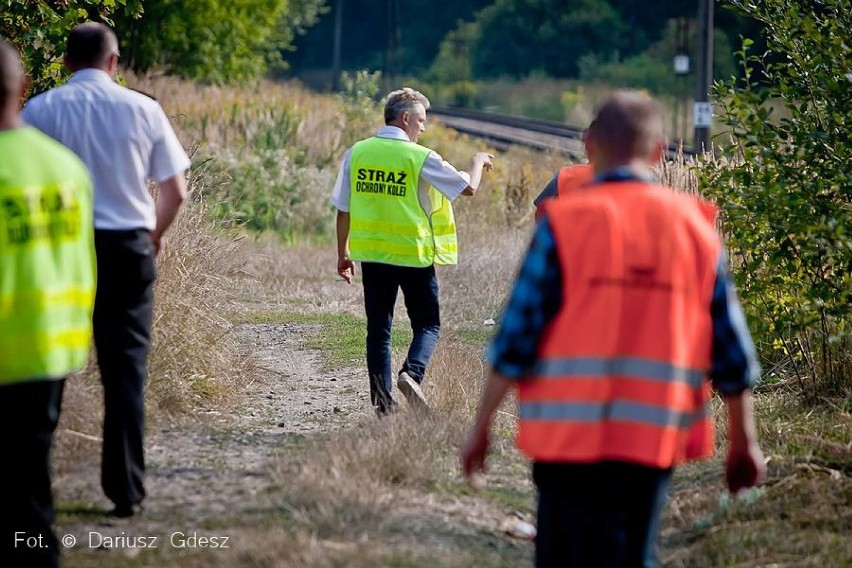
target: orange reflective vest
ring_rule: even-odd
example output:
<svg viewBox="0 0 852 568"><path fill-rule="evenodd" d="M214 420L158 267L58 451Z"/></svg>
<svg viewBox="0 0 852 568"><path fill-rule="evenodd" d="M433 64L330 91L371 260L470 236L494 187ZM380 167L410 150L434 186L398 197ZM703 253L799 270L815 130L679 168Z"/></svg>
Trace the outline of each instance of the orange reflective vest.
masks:
<svg viewBox="0 0 852 568"><path fill-rule="evenodd" d="M570 194L591 183L594 177L594 170L592 164L576 164L574 165L562 167L558 172L557 179L557 195L560 197Z"/></svg>
<svg viewBox="0 0 852 568"><path fill-rule="evenodd" d="M575 165L561 167L557 173L557 197L563 197L579 190L593 181L594 177L594 170L592 164L573 164ZM536 210L536 219L541 218L543 211L543 206L549 199L539 204Z"/></svg>
<svg viewBox="0 0 852 568"><path fill-rule="evenodd" d="M721 245L714 223L715 209L692 196L655 184L636 181L605 182L571 198L552 200L545 208L562 268L563 289L562 308L544 331L532 377L519 383L520 420L517 445L534 460L581 462L616 460L662 468L713 454L714 434L706 409L711 393L706 373L711 361L712 338L711 303Z"/></svg>

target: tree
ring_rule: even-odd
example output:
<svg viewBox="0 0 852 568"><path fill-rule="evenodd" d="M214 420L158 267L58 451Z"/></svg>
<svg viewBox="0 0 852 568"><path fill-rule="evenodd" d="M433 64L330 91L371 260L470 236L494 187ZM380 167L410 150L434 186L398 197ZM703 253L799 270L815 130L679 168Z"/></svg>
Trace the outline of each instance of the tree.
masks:
<svg viewBox="0 0 852 568"><path fill-rule="evenodd" d="M118 18L116 22L125 62L134 71L143 72L161 65L168 72L182 77L216 83L239 81L256 78L265 73L269 68L283 63L282 54L290 49L294 36L315 22L325 0L245 0L238 2L219 0L162 0L145 4L145 11L141 19L130 16Z"/></svg>
<svg viewBox="0 0 852 568"><path fill-rule="evenodd" d="M366 0L345 0L342 44L342 69L347 70L367 69L382 70L389 45L388 34L397 31L390 28L398 27L399 35L395 58L399 65L398 69L403 75L415 74L428 68L438 51L441 40L460 19L470 19L476 11L490 4L493 0L457 0L437 3L433 0L394 0L389 1ZM292 69L296 72L331 68L335 14L333 10L322 16L317 24L302 38L296 40L297 51L293 56ZM390 2L396 2L397 16L395 23L389 20Z"/></svg>
<svg viewBox="0 0 852 568"><path fill-rule="evenodd" d="M680 96L686 83L691 87L694 83L698 43L696 23L692 20L686 40L687 52L693 63L688 77L678 77L673 73L673 59L678 52L677 39L677 20L670 20L662 37L641 53L619 60L602 61L596 55L586 55L579 60L579 78L584 81L597 81L623 87L646 89L658 94ZM736 72L730 41L726 33L717 28L714 33L714 76L722 78L733 76Z"/></svg>
<svg viewBox="0 0 852 568"><path fill-rule="evenodd" d="M474 68L478 77L506 75L522 77L533 71L541 71L553 77L574 77L578 70L578 60L586 54L619 52L625 47L628 31L621 17L606 0L499 0L478 14L480 39L476 47Z"/></svg>
<svg viewBox="0 0 852 568"><path fill-rule="evenodd" d="M42 0L0 0L0 35L12 43L18 50L32 81L31 91L37 93L54 86L60 82L64 73L61 60L67 35L71 28L84 21L101 21L112 26L111 17L118 15L132 18L141 13L141 0L63 0L50 2Z"/></svg>
<svg viewBox="0 0 852 568"><path fill-rule="evenodd" d="M720 203L724 213L724 224L747 314L765 354L788 363L809 394L814 396L818 382L848 389L852 366L849 347L852 334L850 303L852 292L852 175L849 164L852 147L850 124L852 117L852 43L848 40L852 22L852 0L728 0L731 6L762 24L768 52L760 56L750 55L751 40L745 40L739 54L744 73L743 79L716 84L715 93L734 143L721 160L709 162L704 172L703 191Z"/></svg>

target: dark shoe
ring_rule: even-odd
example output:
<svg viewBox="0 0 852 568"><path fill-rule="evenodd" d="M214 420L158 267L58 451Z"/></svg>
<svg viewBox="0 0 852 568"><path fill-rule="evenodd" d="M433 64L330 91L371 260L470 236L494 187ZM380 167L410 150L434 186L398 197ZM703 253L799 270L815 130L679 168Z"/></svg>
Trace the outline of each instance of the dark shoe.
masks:
<svg viewBox="0 0 852 568"><path fill-rule="evenodd" d="M142 505L137 503L138 504L126 505L116 505L109 513L109 515L118 518L129 518L141 514L145 508Z"/></svg>
<svg viewBox="0 0 852 568"><path fill-rule="evenodd" d="M409 405L415 410L421 412L428 413L429 408L419 384L406 372L402 371L399 375L397 385L400 391L405 397Z"/></svg>

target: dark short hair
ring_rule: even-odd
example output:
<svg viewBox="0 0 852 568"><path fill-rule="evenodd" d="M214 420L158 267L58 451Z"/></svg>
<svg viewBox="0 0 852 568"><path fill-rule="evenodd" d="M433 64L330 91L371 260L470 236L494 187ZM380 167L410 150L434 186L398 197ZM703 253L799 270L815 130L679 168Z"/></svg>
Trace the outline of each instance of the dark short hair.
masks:
<svg viewBox="0 0 852 568"><path fill-rule="evenodd" d="M23 75L23 70L18 52L11 44L0 38L0 107L4 107L11 98L19 96L20 83Z"/></svg>
<svg viewBox="0 0 852 568"><path fill-rule="evenodd" d="M599 108L594 119L587 130L595 138L602 150L612 157L626 158L643 157L650 155L663 137L662 127L663 113L661 105L650 96L642 92L625 90L612 93Z"/></svg>
<svg viewBox="0 0 852 568"><path fill-rule="evenodd" d="M100 65L117 47L117 39L114 32L104 24L93 22L86 22L73 28L68 35L66 46L66 56L69 62L81 67L91 67Z"/></svg>

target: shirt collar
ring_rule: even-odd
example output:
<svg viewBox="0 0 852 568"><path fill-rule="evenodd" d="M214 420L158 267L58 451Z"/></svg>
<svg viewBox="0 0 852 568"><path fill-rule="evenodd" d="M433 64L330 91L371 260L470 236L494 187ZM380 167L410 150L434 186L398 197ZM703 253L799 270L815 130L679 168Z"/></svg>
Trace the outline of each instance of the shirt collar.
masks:
<svg viewBox="0 0 852 568"><path fill-rule="evenodd" d="M106 82L112 83L114 82L107 72L96 68L84 68L75 72L70 79L69 82Z"/></svg>
<svg viewBox="0 0 852 568"><path fill-rule="evenodd" d="M383 138L387 138L406 141L410 141L410 139L404 130L396 126L390 125L385 125L378 130L376 136Z"/></svg>
<svg viewBox="0 0 852 568"><path fill-rule="evenodd" d="M611 170L595 175L592 183L627 181L639 181L652 183L656 181L655 176L649 172L639 172L627 166L620 166Z"/></svg>

